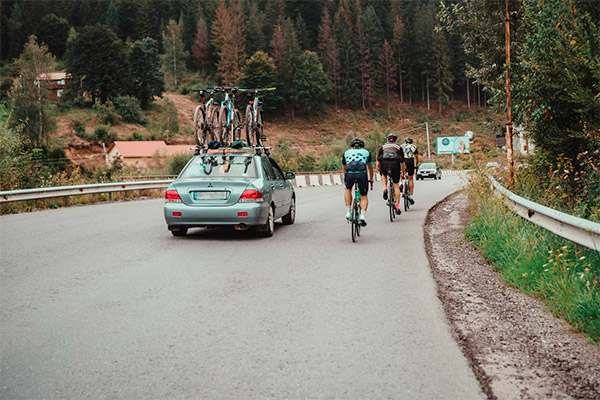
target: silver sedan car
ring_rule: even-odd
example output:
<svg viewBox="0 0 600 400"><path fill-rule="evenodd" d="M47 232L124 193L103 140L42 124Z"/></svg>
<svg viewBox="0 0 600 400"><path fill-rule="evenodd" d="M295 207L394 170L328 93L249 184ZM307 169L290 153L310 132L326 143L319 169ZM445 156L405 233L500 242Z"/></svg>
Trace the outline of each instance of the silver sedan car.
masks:
<svg viewBox="0 0 600 400"><path fill-rule="evenodd" d="M201 227L229 226L239 230L245 230L253 226L262 236L273 236L275 221L280 218L284 224L293 224L295 220L295 193L291 180L296 176L291 172L284 173L274 160L266 154L249 151L235 151L231 152L219 151L196 155L188 162L179 175L168 187L165 194L164 216L169 229L174 236L184 236L189 228Z"/></svg>

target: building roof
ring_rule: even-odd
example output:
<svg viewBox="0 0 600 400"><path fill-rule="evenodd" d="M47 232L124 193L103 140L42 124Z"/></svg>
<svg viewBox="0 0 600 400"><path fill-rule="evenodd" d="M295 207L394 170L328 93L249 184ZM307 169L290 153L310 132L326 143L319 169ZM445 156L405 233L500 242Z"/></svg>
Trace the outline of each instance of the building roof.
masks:
<svg viewBox="0 0 600 400"><path fill-rule="evenodd" d="M123 158L130 158L151 157L157 152L161 155L171 155L185 153L191 153L190 148L193 145L168 145L163 141L116 141L109 147L109 153L116 146Z"/></svg>
<svg viewBox="0 0 600 400"><path fill-rule="evenodd" d="M62 80L69 79L72 77L63 71L59 71L57 72L43 73L39 75L38 75L37 79L40 80Z"/></svg>

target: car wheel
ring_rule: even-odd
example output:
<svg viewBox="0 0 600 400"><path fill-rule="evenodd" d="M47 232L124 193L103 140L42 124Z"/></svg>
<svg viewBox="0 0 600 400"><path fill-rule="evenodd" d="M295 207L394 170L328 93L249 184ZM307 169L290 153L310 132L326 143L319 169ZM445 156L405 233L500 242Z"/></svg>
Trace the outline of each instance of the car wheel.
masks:
<svg viewBox="0 0 600 400"><path fill-rule="evenodd" d="M172 235L177 237L184 236L186 235L188 230L186 227L181 227L183 228L179 228L172 230L171 231Z"/></svg>
<svg viewBox="0 0 600 400"><path fill-rule="evenodd" d="M295 206L295 199L296 198L292 197L290 205L290 209L288 214L283 216L282 219L283 224L289 225L294 224L295 220L295 215L296 211Z"/></svg>
<svg viewBox="0 0 600 400"><path fill-rule="evenodd" d="M272 206L270 207L269 208L269 212L266 223L262 226L260 231L260 235L264 237L269 237L273 236L274 230L274 213L273 206Z"/></svg>

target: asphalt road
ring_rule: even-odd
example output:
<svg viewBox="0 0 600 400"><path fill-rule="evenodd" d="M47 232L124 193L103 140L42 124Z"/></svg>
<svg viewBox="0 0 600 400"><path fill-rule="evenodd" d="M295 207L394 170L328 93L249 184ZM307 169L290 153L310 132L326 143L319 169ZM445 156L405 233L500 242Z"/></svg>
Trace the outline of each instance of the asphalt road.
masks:
<svg viewBox="0 0 600 400"><path fill-rule="evenodd" d="M402 399L456 399L485 398L477 381L450 332L436 292L423 245L423 225L427 209L459 187L459 178L446 176L440 181L417 181L415 206L391 223L378 184L372 193L367 226L356 243L351 242L349 225L345 221L341 186L298 189L297 223L289 227L278 224L273 238L256 238L252 233L215 229L196 229L177 239L168 232L162 216L162 200L147 200L68 208L0 217L0 399L76 398L94 399L183 398Z"/></svg>

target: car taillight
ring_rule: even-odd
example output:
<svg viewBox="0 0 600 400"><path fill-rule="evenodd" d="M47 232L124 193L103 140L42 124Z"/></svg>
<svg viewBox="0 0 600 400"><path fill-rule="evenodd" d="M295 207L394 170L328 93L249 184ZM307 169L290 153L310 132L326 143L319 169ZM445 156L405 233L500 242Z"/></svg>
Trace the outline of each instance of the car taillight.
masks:
<svg viewBox="0 0 600 400"><path fill-rule="evenodd" d="M178 190L167 190L165 194L165 199L168 201L176 202L180 202L182 201L177 191Z"/></svg>
<svg viewBox="0 0 600 400"><path fill-rule="evenodd" d="M264 200L263 196L262 195L259 190L253 189L246 189L241 196L239 201L242 202L263 202Z"/></svg>

